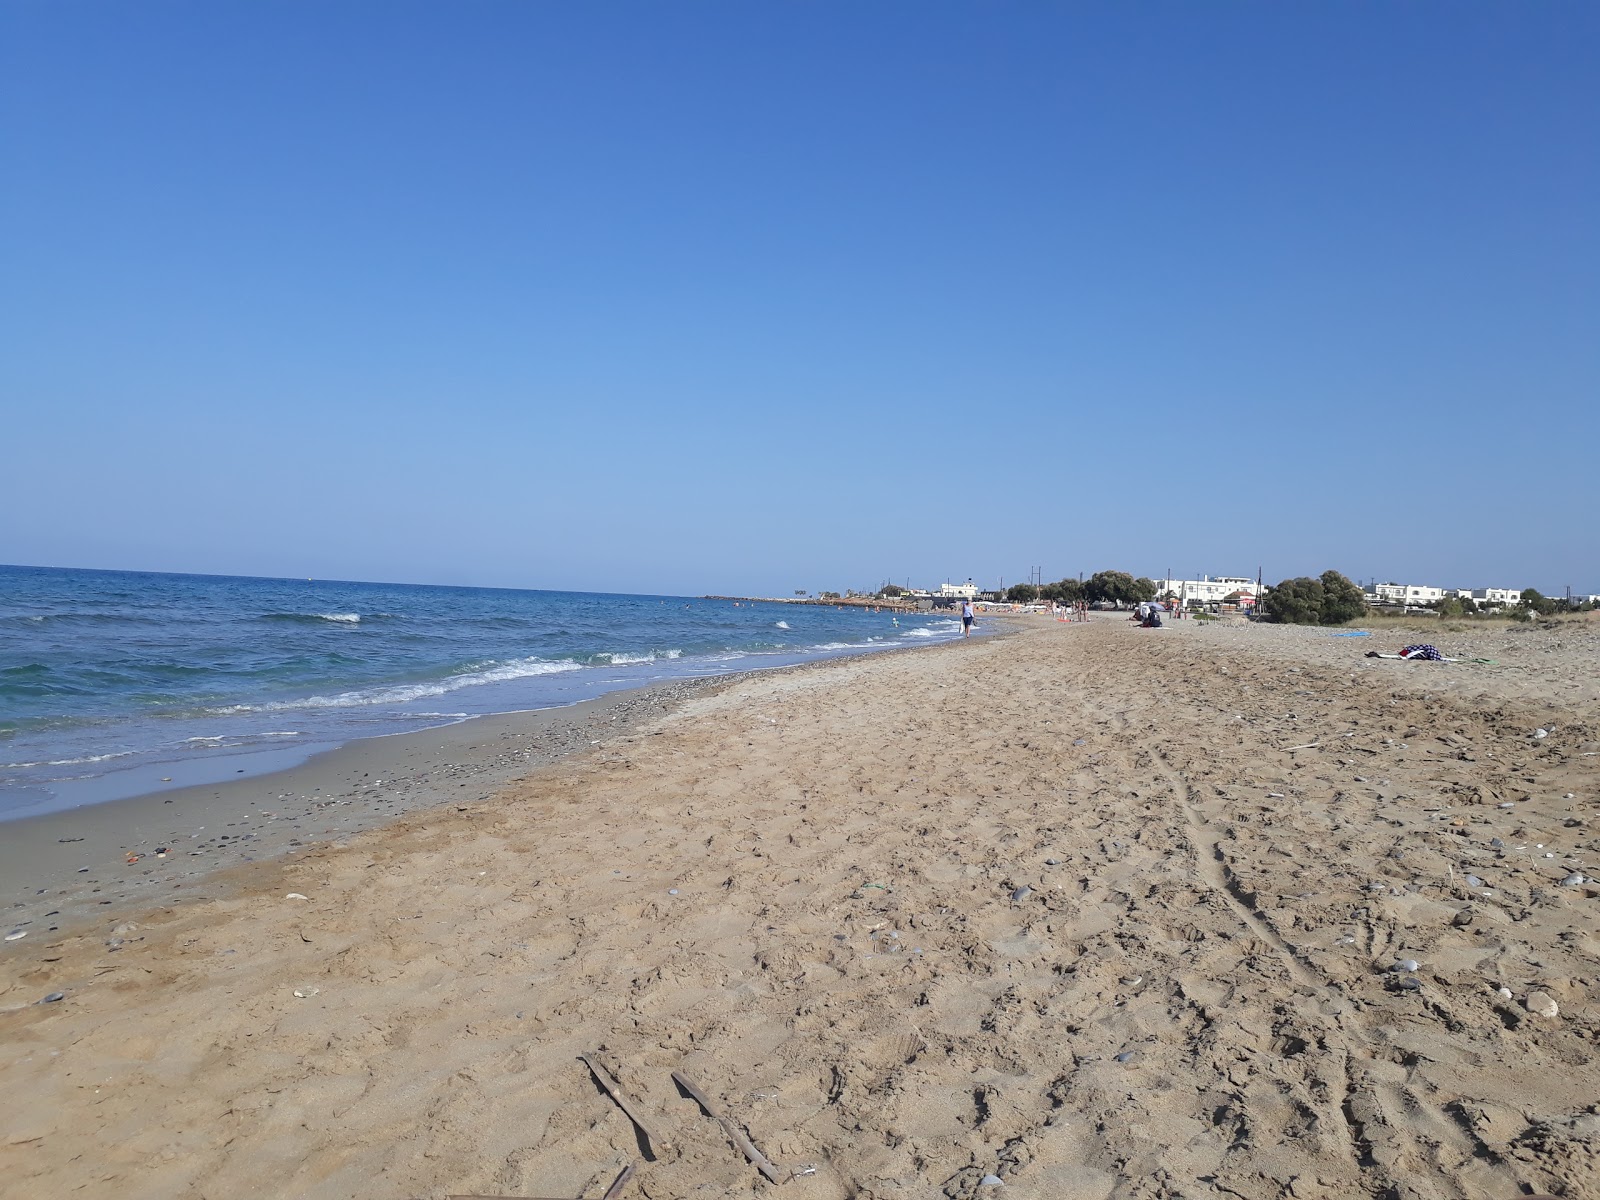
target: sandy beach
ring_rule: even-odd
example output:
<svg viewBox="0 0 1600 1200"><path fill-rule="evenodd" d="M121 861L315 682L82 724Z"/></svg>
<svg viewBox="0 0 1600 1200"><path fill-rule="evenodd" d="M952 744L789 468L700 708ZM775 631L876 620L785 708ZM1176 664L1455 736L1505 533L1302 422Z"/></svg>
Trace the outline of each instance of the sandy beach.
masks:
<svg viewBox="0 0 1600 1200"><path fill-rule="evenodd" d="M93 897L64 857L12 903L61 914L0 949L0 1192L7 1198L598 1196L628 1162L640 1163L625 1192L655 1199L752 1193L773 1187L671 1078L682 1071L762 1150L795 1200L873 1197L1495 1198L1600 1195L1600 809L1600 633L1593 624L1340 639L1327 630L1195 623L1142 631L1112 617L1069 626L1040 618L1010 635L738 677L669 695L598 737L573 734L522 761L496 729L459 750L473 800L387 813L278 855L176 880ZM1405 663L1363 657L1416 639L1492 663ZM582 1053L606 1070L650 1136L598 1084ZM327 787L363 786L343 760Z"/></svg>

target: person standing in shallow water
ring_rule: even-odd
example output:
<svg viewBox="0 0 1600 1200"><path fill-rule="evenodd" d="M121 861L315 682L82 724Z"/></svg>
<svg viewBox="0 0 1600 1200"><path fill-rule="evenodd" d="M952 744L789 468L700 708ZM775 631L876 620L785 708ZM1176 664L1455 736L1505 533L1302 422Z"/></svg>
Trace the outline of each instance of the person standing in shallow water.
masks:
<svg viewBox="0 0 1600 1200"><path fill-rule="evenodd" d="M963 630L964 637L970 637L975 620L975 610L971 598L963 600L961 611Z"/></svg>

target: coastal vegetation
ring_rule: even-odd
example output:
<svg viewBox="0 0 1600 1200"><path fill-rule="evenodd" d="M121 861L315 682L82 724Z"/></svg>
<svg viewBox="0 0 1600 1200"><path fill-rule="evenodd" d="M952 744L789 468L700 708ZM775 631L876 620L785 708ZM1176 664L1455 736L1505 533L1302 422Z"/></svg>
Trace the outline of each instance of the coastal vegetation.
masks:
<svg viewBox="0 0 1600 1200"><path fill-rule="evenodd" d="M1157 590L1154 581L1143 577L1136 578L1124 571L1098 571L1086 581L1069 578L1042 585L1023 583L1006 588L1002 599L1012 603L1058 602L1070 604L1082 600L1092 603L1108 602L1123 605L1134 605L1153 599Z"/></svg>
<svg viewBox="0 0 1600 1200"><path fill-rule="evenodd" d="M1327 570L1319 578L1297 577L1283 581L1266 592L1261 602L1261 610L1267 619L1281 623L1333 625L1344 624L1366 615L1368 610L1364 594L1358 585L1337 571Z"/></svg>

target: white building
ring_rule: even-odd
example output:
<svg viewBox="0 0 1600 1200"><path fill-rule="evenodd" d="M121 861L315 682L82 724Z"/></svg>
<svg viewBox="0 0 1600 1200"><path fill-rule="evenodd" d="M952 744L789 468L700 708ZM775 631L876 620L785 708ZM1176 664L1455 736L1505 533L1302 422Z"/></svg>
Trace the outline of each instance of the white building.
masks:
<svg viewBox="0 0 1600 1200"><path fill-rule="evenodd" d="M1247 606L1254 605L1258 588L1255 580L1247 577L1217 577L1205 576L1198 580L1154 579L1158 598L1170 592L1177 596L1184 605L1191 603L1219 603L1235 593L1239 593L1239 603Z"/></svg>
<svg viewBox="0 0 1600 1200"><path fill-rule="evenodd" d="M1521 590L1490 588L1471 589L1465 594L1479 604L1502 605L1513 605L1521 602Z"/></svg>
<svg viewBox="0 0 1600 1200"><path fill-rule="evenodd" d="M1446 595L1446 589L1424 585L1402 585L1390 582L1376 585L1369 593L1378 603L1420 606L1431 604L1443 600Z"/></svg>
<svg viewBox="0 0 1600 1200"><path fill-rule="evenodd" d="M958 585L947 582L941 585L936 595L943 598L975 599L979 591L978 587L970 582Z"/></svg>

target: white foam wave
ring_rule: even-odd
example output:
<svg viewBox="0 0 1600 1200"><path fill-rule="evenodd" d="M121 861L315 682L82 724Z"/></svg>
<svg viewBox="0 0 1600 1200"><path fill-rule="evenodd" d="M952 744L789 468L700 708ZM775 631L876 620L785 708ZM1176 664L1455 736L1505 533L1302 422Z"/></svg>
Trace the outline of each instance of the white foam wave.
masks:
<svg viewBox="0 0 1600 1200"><path fill-rule="evenodd" d="M51 766L79 765L96 763L131 755L135 751L124 751L69 759L11 763L0 765L0 769L24 769Z"/></svg>
<svg viewBox="0 0 1600 1200"><path fill-rule="evenodd" d="M869 647L873 642L830 642L813 645L809 650L818 651L833 651Z"/></svg>
<svg viewBox="0 0 1600 1200"><path fill-rule="evenodd" d="M930 638L936 635L932 629L914 629L904 632L901 636L904 638Z"/></svg>
<svg viewBox="0 0 1600 1200"><path fill-rule="evenodd" d="M510 662L428 683L389 686L349 691L330 696L312 696L297 700L277 701L259 705L235 705L209 710L215 714L234 714L252 712L274 712L308 709L360 707L378 705L398 705L426 697L443 695L466 688L581 669L580 664L569 661L549 661L530 658Z"/></svg>
<svg viewBox="0 0 1600 1200"><path fill-rule="evenodd" d="M352 613L324 613L316 615L325 620L334 622L351 623L358 623L362 620L360 614Z"/></svg>
<svg viewBox="0 0 1600 1200"><path fill-rule="evenodd" d="M785 621L780 620L775 623L777 628L788 630L792 627Z"/></svg>
<svg viewBox="0 0 1600 1200"><path fill-rule="evenodd" d="M663 657L670 659L679 659L682 655L682 649L670 649L664 652Z"/></svg>

